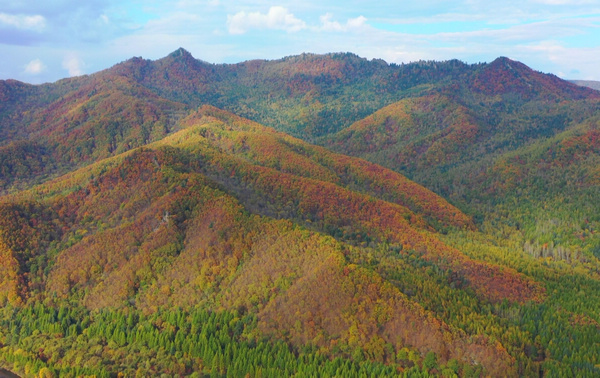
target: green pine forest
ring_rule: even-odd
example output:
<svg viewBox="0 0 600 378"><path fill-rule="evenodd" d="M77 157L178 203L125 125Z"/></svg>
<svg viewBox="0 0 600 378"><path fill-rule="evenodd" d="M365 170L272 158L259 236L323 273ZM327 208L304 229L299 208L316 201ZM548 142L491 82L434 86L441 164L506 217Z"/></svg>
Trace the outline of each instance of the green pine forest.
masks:
<svg viewBox="0 0 600 378"><path fill-rule="evenodd" d="M321 376L328 377L433 376L452 377L596 377L600 371L600 93L504 58L482 64L426 61L397 65L344 53L320 55L310 54L232 64L209 64L180 49L157 61L133 58L98 73L33 86L13 80L0 81L0 368L25 377L244 377Z"/></svg>

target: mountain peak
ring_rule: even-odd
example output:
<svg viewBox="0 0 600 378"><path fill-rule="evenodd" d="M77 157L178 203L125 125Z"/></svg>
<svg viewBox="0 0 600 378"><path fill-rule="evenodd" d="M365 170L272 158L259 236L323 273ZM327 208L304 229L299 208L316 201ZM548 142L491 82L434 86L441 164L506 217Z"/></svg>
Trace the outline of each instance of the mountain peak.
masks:
<svg viewBox="0 0 600 378"><path fill-rule="evenodd" d="M592 91L567 82L551 74L545 74L534 70L523 63L504 57L499 57L490 63L483 66L483 69L477 72L473 81L473 86L477 91L485 93L489 95L510 93L517 94L525 98L531 98L535 97L549 99L567 98L578 99L596 95Z"/></svg>
<svg viewBox="0 0 600 378"><path fill-rule="evenodd" d="M499 69L511 71L524 72L532 72L533 70L526 65L518 61L513 60L507 57L501 56L492 61L488 66L493 69Z"/></svg>
<svg viewBox="0 0 600 378"><path fill-rule="evenodd" d="M515 62L515 61L505 56L501 56L497 58L490 64L499 63L506 63Z"/></svg>
<svg viewBox="0 0 600 378"><path fill-rule="evenodd" d="M189 58L193 58L192 54L188 51L182 47L181 47L169 54L169 57L177 58L180 57Z"/></svg>

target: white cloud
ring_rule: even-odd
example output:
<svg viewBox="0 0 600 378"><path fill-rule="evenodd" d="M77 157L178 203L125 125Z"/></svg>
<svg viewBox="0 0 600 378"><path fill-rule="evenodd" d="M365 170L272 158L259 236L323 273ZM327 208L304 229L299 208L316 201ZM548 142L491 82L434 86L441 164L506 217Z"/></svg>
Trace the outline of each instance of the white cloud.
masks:
<svg viewBox="0 0 600 378"><path fill-rule="evenodd" d="M84 63L76 54L70 53L64 59L62 63L62 67L68 71L69 76L79 76L84 74L83 69Z"/></svg>
<svg viewBox="0 0 600 378"><path fill-rule="evenodd" d="M25 66L25 73L33 75L36 75L42 73L46 68L46 67L43 62L39 59L35 59L31 61Z"/></svg>
<svg viewBox="0 0 600 378"><path fill-rule="evenodd" d="M0 13L0 24L4 24L10 26L20 29L28 30L41 31L45 28L46 24L46 20L43 16L39 15L13 15L4 13Z"/></svg>
<svg viewBox="0 0 600 378"><path fill-rule="evenodd" d="M257 12L252 12L248 13L244 11L239 12L232 16L230 15L227 16L227 23L230 34L243 34L252 29L269 29L284 30L288 32L297 32L307 27L306 23L296 17L285 8L280 6L274 6L269 9L268 13L264 14Z"/></svg>
<svg viewBox="0 0 600 378"><path fill-rule="evenodd" d="M322 27L322 30L329 31L343 31L343 27L342 26L339 22L335 21L331 21L332 15L329 13L326 14L321 16L320 19Z"/></svg>
<svg viewBox="0 0 600 378"><path fill-rule="evenodd" d="M347 27L352 29L361 27L366 23L367 19L363 16L358 16L360 17L349 19L347 22Z"/></svg>
<svg viewBox="0 0 600 378"><path fill-rule="evenodd" d="M355 18L348 19L345 25L343 25L336 21L332 21L332 15L328 13L320 17L321 25L321 30L326 31L344 32L353 29L357 29L365 25L367 19L363 15Z"/></svg>

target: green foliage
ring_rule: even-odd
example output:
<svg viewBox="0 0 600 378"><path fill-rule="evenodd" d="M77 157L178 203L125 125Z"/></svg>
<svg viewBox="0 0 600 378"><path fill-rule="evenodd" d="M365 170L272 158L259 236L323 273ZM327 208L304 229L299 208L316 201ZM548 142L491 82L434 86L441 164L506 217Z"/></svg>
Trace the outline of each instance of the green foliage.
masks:
<svg viewBox="0 0 600 378"><path fill-rule="evenodd" d="M395 367L369 362L356 362L342 358L330 359L312 348L296 349L282 342L254 336L256 327L256 318L250 314L242 316L234 312L216 312L196 309L184 310L179 309L161 310L148 316L134 310L90 312L78 307L48 307L38 303L33 307L14 308L9 306L3 309L0 324L11 332L2 335L5 345L0 351L0 356L14 371L28 376L49 374L53 376L90 376L107 377L122 374L126 376L152 376L161 374L178 375L197 375L238 376L262 374L268 376L310 375L329 376L395 376Z"/></svg>

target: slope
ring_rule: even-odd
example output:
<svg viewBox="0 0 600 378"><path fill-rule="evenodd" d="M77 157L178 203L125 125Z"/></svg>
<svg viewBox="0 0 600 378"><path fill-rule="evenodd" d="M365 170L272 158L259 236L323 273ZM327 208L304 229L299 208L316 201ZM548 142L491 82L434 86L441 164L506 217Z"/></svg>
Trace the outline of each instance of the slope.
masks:
<svg viewBox="0 0 600 378"><path fill-rule="evenodd" d="M388 106L333 136L323 139L322 143L337 151L367 159L402 173L452 201L455 205L473 215L479 224L491 231L508 225L521 235L528 250L539 255L546 244L562 245L554 257L564 259L581 253L581 248L587 251L586 255L597 254L598 241L593 231L599 226L595 216L599 209L590 199L596 195L598 187L594 180L597 155L596 131L600 114L599 94L581 90L555 77L539 74L516 62L499 59L478 72L470 84L452 88L453 92L442 90L440 94L407 99ZM580 234L592 235L578 241L576 235ZM540 246L532 249L528 245Z"/></svg>
<svg viewBox="0 0 600 378"><path fill-rule="evenodd" d="M574 268L539 264L535 258L515 257L512 247L499 252L494 242L473 231L469 218L436 195L393 172L358 159L338 155L212 107L203 107L180 122L181 130L153 144L111 157L26 191L3 197L1 226L3 279L0 284L9 319L22 316L10 306L23 306L26 315L36 303L50 305L50 313L61 306L90 315L88 324L63 322L40 334L0 335L9 357L17 348L27 351L30 364L39 349L56 351L44 362L58 369L58 361L90 348L86 346L56 350L52 345L71 345L89 325L103 320L92 314L99 310L117 314L139 308L145 315L197 307L257 316L256 333L289 342L296 348L313 345L326 355L386 363L411 372L429 365L469 374L483 368L483 374L536 375L540 371L594 373L594 366L581 362L593 355L593 337L577 343L564 343L574 335L589 335L599 314L593 305L581 307L576 292L585 286L594 293L596 262ZM90 363L96 369L120 366L133 373L140 365L116 365L112 356L134 335L107 330L89 339L107 351L102 364ZM177 361L195 370L210 371L210 362L203 359L187 360L182 353ZM543 354L537 335L563 352L552 357ZM164 364L172 357L152 357L163 371L184 372ZM551 336L538 334L541 320L558 330ZM155 351L176 350L174 338L171 345L157 344ZM580 283L567 289L561 282L565 276ZM552 310L556 302L566 307L560 313ZM559 297L555 287L559 282L563 288ZM551 302L543 288L551 287ZM586 352L577 354L567 352L575 348ZM467 235L458 239L456 228Z"/></svg>
<svg viewBox="0 0 600 378"><path fill-rule="evenodd" d="M58 174L65 173L74 168L159 139L170 132L176 120L187 113L184 105L162 99L127 78L119 77L84 77L54 84L35 87L6 81L4 88L8 101L3 104L0 133L0 190L7 191L24 188L33 183L38 183Z"/></svg>
<svg viewBox="0 0 600 378"><path fill-rule="evenodd" d="M459 328L451 327L408 297L376 271L351 262L355 254L369 253L376 245L393 244L397 255L417 253L423 261L444 271L453 270L455 284L460 281L467 295L484 303L507 300L519 302L543 299L543 289L533 280L513 270L473 260L438 240L435 228L471 228L469 218L431 192L390 171L363 161L335 154L212 107L204 107L181 122L183 129L160 141L98 163L25 192L4 198L2 224L3 258L14 263L4 265L2 300L14 303L44 301L58 304L73 300L90 309L124 309L132 305L150 314L165 308L204 306L209 309L225 309L256 314L260 331L299 346L311 343L327 353L362 356L370 360L392 362L403 347L423 355L433 351L441 364L453 359L465 364L475 360L490 374L513 370L514 360L498 342L481 335L473 338Z"/></svg>

